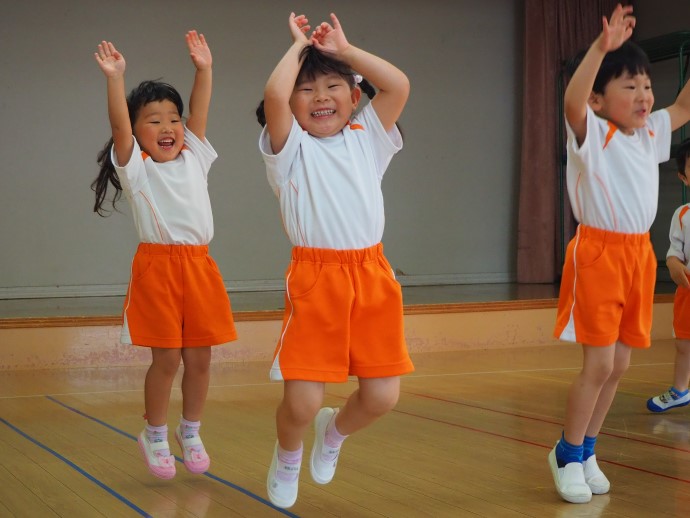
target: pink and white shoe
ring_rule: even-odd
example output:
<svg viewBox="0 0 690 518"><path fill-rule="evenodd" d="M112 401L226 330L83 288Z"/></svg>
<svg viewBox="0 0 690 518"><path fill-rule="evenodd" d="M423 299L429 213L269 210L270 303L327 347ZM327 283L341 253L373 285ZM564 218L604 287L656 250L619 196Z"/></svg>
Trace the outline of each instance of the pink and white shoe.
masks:
<svg viewBox="0 0 690 518"><path fill-rule="evenodd" d="M210 459L204 448L203 443L199 435L188 437L183 437L181 432L180 425L175 430L175 436L179 445L183 453L183 461L186 468L190 473L197 474L201 474L207 471L210 466Z"/></svg>
<svg viewBox="0 0 690 518"><path fill-rule="evenodd" d="M176 475L175 460L174 456L161 454L161 450L169 450L169 445L167 441L162 441L151 443L146 434L146 429L139 434L137 442L149 470L155 476L162 479L171 479Z"/></svg>

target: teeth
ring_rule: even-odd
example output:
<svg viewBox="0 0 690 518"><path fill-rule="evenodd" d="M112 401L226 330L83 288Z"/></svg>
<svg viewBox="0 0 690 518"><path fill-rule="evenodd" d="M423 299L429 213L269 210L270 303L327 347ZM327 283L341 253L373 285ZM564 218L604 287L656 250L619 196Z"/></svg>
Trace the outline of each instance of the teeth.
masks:
<svg viewBox="0 0 690 518"><path fill-rule="evenodd" d="M336 111L332 109L327 109L329 110L321 110L313 112L312 111L312 116L317 117L322 116L333 115Z"/></svg>

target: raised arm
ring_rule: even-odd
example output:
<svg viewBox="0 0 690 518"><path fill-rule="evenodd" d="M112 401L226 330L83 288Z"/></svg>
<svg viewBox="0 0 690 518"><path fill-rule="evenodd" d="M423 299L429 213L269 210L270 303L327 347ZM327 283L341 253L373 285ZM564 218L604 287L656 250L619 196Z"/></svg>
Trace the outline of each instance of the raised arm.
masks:
<svg viewBox="0 0 690 518"><path fill-rule="evenodd" d="M354 70L363 76L379 90L377 94L371 102L385 130L390 130L399 118L408 99L410 87L408 78L402 71L387 61L350 44L346 38L341 25L335 14L331 13L332 25L324 22L315 29L312 39L314 46L319 50L333 55L350 66Z"/></svg>
<svg viewBox="0 0 690 518"><path fill-rule="evenodd" d="M207 123L212 91L212 55L203 34L198 34L195 29L186 33L186 41L192 61L195 67L196 71L189 102L189 114L186 124L187 128L201 140L205 139Z"/></svg>
<svg viewBox="0 0 690 518"><path fill-rule="evenodd" d="M124 80L124 75L126 64L124 57L114 46L111 42L102 41L98 46L98 51L93 55L106 78L107 86L108 111L114 145L114 150L119 164L126 164L130 159L133 148L132 129L126 99Z"/></svg>
<svg viewBox="0 0 690 518"><path fill-rule="evenodd" d="M304 34L310 29L307 18L303 15L297 16L292 12L289 17L289 27L293 40L292 44L274 69L265 86L264 93L264 109L266 120L266 126L270 139L272 150L277 154L283 149L291 129L293 117L289 102L300 68L299 56L302 49L311 43Z"/></svg>
<svg viewBox="0 0 690 518"><path fill-rule="evenodd" d="M564 97L564 110L565 116L580 145L586 138L586 109L598 71L606 54L620 47L632 34L636 19L632 15L632 6L623 7L619 3L614 10L609 21L604 16L602 21L603 27L602 32L592 44L571 79L566 89Z"/></svg>
<svg viewBox="0 0 690 518"><path fill-rule="evenodd" d="M667 108L670 116L672 130L676 130L685 124L690 120L690 81L688 81L683 88L672 105Z"/></svg>

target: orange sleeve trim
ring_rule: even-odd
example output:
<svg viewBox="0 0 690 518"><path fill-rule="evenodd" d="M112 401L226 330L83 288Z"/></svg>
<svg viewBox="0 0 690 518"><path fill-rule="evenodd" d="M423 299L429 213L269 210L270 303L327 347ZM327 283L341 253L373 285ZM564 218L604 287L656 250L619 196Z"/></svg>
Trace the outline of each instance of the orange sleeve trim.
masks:
<svg viewBox="0 0 690 518"><path fill-rule="evenodd" d="M181 148L181 152L183 150L187 150L188 152L189 148L186 144Z"/></svg>
<svg viewBox="0 0 690 518"><path fill-rule="evenodd" d="M603 148L604 149L605 149L615 133L618 129L612 122L608 121L607 122L609 129L606 136L605 141Z"/></svg>
<svg viewBox="0 0 690 518"><path fill-rule="evenodd" d="M679 220L681 231L683 228L683 222L682 220L685 214L690 210L690 206L686 205L681 210L679 214Z"/></svg>
<svg viewBox="0 0 690 518"><path fill-rule="evenodd" d="M150 155L149 156L146 152L142 151L141 150L141 155L143 160L146 160Z"/></svg>
<svg viewBox="0 0 690 518"><path fill-rule="evenodd" d="M364 130L365 128L360 124L353 124L348 121L348 124L351 130Z"/></svg>
<svg viewBox="0 0 690 518"><path fill-rule="evenodd" d="M648 129L649 134L651 137L655 137L655 136L654 132L650 129Z"/></svg>

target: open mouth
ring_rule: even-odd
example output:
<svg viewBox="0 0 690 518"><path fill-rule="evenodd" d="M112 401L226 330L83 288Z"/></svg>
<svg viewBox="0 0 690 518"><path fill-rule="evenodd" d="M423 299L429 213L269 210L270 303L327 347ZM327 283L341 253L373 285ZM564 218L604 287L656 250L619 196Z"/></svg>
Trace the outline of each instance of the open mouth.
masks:
<svg viewBox="0 0 690 518"><path fill-rule="evenodd" d="M171 138L165 138L167 139L162 139L158 141L158 145L164 150L171 150L174 146L175 141Z"/></svg>
<svg viewBox="0 0 690 518"><path fill-rule="evenodd" d="M330 116L335 114L335 110L333 109L321 109L323 110L318 110L311 113L311 116L317 118Z"/></svg>

